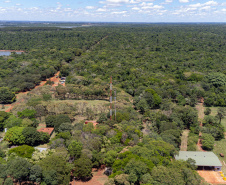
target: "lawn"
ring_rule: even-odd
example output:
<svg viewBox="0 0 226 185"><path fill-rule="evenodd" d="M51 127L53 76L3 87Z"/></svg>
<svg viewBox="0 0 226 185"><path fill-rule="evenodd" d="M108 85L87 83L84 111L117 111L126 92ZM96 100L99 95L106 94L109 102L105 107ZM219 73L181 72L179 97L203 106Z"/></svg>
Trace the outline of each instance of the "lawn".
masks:
<svg viewBox="0 0 226 185"><path fill-rule="evenodd" d="M222 165L222 170L225 175L226 175L226 166L224 165L224 161L226 165L226 140L224 139L220 140L222 141L215 141L213 152L217 155L219 159L222 163L223 167ZM218 154L223 153L224 155L224 157L220 157L220 155Z"/></svg>
<svg viewBox="0 0 226 185"><path fill-rule="evenodd" d="M226 164L226 139L222 139L221 141L215 141L213 152L217 155L219 159L222 163L223 167L222 165L222 170L225 175L226 175L226 165L223 164ZM211 114L209 115L215 116L217 113L217 111L219 107L210 107L211 109ZM221 124L224 126L226 132L226 116L223 120L222 118ZM220 155L218 154L223 153L224 155L224 157L220 157Z"/></svg>
<svg viewBox="0 0 226 185"><path fill-rule="evenodd" d="M217 111L219 107L210 107L211 109L211 114L209 114L215 116L217 113ZM221 123L224 127L226 132L226 115L224 119L222 119ZM205 108L206 110L206 107Z"/></svg>

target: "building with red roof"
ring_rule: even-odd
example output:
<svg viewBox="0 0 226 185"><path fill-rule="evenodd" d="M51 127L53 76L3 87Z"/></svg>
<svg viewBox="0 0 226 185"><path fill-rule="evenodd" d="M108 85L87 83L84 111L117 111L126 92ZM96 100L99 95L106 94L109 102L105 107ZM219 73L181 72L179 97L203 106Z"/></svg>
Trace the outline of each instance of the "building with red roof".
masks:
<svg viewBox="0 0 226 185"><path fill-rule="evenodd" d="M92 121L89 120L85 121L85 124L92 123L94 127L95 126L98 124L97 121Z"/></svg>
<svg viewBox="0 0 226 185"><path fill-rule="evenodd" d="M44 132L47 133L51 136L54 130L54 128L50 127L46 128L42 128L36 131L40 132Z"/></svg>

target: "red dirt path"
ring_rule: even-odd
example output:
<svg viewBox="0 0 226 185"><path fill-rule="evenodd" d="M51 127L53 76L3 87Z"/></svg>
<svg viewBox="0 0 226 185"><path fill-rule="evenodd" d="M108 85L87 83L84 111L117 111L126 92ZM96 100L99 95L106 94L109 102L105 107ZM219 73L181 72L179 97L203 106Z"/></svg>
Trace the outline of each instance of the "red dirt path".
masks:
<svg viewBox="0 0 226 185"><path fill-rule="evenodd" d="M34 90L35 89L39 87L44 86L47 82L49 80L55 83L51 86L58 86L60 80L59 76L60 72L59 70L54 76L49 79L46 79L46 81L41 81L39 85L35 86ZM10 112L13 108L14 106L19 104L23 102L25 100L21 99L20 100L15 102L15 103L3 105L6 107L10 107L3 111L8 112ZM18 92L20 93L16 94L16 99L23 94L26 94L30 92L32 90L24 92ZM65 86L65 82L64 84L61 85Z"/></svg>

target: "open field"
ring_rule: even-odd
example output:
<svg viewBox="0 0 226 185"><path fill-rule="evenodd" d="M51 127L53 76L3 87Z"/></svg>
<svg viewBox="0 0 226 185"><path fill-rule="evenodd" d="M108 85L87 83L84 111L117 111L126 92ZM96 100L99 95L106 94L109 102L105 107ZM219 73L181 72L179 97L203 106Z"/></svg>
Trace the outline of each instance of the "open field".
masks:
<svg viewBox="0 0 226 185"><path fill-rule="evenodd" d="M224 161L226 165L226 140L224 139L220 140L222 141L215 141L213 152L217 155L219 159L222 163L223 167L222 165L222 170L225 175L226 175L226 166L224 165ZM223 153L224 155L224 157L220 157L220 155L218 154Z"/></svg>
<svg viewBox="0 0 226 185"><path fill-rule="evenodd" d="M226 175L226 166L225 164L224 166L224 161L226 165L226 163L226 139L222 139L221 141L215 141L213 152L217 155L219 159L222 163L223 167L222 165L222 170L225 175ZM220 107L210 107L211 109L211 115L214 116L217 114L217 109ZM226 131L226 118L224 118L221 123L224 127ZM224 157L220 157L220 155L218 154L223 153L225 155Z"/></svg>
<svg viewBox="0 0 226 185"><path fill-rule="evenodd" d="M215 116L217 113L217 111L219 107L210 107L211 109L211 114L209 114ZM226 132L226 116L223 120L222 118L221 124L224 126Z"/></svg>

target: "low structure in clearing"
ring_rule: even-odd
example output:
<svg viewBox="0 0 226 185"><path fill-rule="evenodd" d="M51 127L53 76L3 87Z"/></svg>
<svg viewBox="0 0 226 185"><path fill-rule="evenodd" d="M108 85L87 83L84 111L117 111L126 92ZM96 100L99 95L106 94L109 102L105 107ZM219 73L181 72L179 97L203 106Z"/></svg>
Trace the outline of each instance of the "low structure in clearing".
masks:
<svg viewBox="0 0 226 185"><path fill-rule="evenodd" d="M198 170L210 170L221 171L222 165L220 161L216 155L212 152L208 152L190 151L179 151L179 155L176 155L175 158L177 160L185 160L185 161L189 159L189 158L194 159L196 163L195 165L198 166Z"/></svg>
<svg viewBox="0 0 226 185"><path fill-rule="evenodd" d="M40 132L44 132L47 133L51 136L54 130L54 128L50 127L46 128L42 128L36 131Z"/></svg>
<svg viewBox="0 0 226 185"><path fill-rule="evenodd" d="M92 123L94 127L95 126L98 124L97 121L94 121L89 120L85 121L85 124Z"/></svg>

